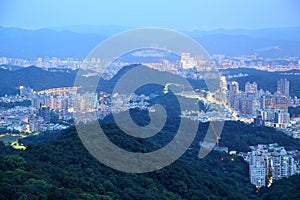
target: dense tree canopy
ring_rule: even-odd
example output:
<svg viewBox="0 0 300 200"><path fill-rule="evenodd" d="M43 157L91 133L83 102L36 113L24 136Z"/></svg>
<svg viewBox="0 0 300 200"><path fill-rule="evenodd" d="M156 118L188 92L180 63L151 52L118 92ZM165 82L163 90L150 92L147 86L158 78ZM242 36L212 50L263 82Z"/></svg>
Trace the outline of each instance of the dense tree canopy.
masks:
<svg viewBox="0 0 300 200"><path fill-rule="evenodd" d="M256 199L277 199L287 197L294 199L299 198L299 176L292 177L275 183L273 187L261 189L257 194L255 187L250 184L248 173L248 165L242 158L221 152L213 151L202 159L198 159L199 145L199 140L203 139L207 128L207 124L201 124L196 138L190 149L178 160L169 166L157 171L143 174L135 174L120 172L110 168L102 164L89 154L82 144L74 127L62 132L60 137L40 144L30 144L25 151L17 151L0 145L0 199L125 199ZM240 151L247 151L249 145L274 142L284 145L289 149L299 148L299 141L288 137L272 128L260 127L255 128L241 122L226 122L221 138L220 145ZM151 151L158 148L170 139L168 135L172 135L172 129L177 127L168 126L163 132L163 136L146 140L134 138L125 134L113 123L107 122L102 125L107 135L114 143L130 151ZM140 120L144 119L144 111L134 115ZM272 193L276 191L276 195Z"/></svg>
<svg viewBox="0 0 300 200"><path fill-rule="evenodd" d="M298 107L290 107L288 108L288 112L289 112L291 117L300 117L300 106L296 106Z"/></svg>

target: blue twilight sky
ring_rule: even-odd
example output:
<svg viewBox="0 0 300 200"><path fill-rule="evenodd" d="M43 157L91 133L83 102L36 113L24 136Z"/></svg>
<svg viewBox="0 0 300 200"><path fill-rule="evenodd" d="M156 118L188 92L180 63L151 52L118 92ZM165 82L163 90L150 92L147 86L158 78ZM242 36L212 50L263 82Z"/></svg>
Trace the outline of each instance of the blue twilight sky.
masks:
<svg viewBox="0 0 300 200"><path fill-rule="evenodd" d="M156 0L118 0L109 0L105 1L99 0L88 0L80 1L54 0L0 0L0 26L31 28L53 27L75 25L115 25L135 27L153 26L164 27L179 29L204 29L227 28L248 28L252 29L259 28L300 26L300 1L296 0L209 0L205 1L197 0L182 0L178 1Z"/></svg>

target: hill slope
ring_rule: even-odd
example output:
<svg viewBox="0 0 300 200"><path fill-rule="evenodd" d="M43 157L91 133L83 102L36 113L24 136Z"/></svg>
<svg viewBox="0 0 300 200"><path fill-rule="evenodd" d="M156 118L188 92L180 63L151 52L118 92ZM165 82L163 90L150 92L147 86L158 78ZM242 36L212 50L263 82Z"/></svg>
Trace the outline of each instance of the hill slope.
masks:
<svg viewBox="0 0 300 200"><path fill-rule="evenodd" d="M143 174L133 174L116 171L100 163L87 152L79 138L74 127L64 131L61 138L41 144L32 144L24 151L15 151L0 145L0 189L1 199L15 199L19 198L38 199L55 199L59 198L66 199L193 199L267 199L272 196L272 192L282 184L288 184L297 189L297 185L290 185L294 183L299 183L300 177L296 176L274 184L274 188L263 188L259 194L255 193L255 187L251 185L248 176L248 164L238 157L219 152L213 151L202 160L197 157L199 149L199 141L203 139L207 128L207 124L201 124L197 137L189 150L179 159L169 166L154 172ZM254 130L250 125L246 125L240 122L230 122L226 124L222 134L221 145L227 145L230 149L247 150L248 146L256 142L264 143L275 142L285 145L289 148L300 147L299 142L271 129L258 128ZM113 123L100 124L108 137L116 144L129 151L138 151L147 152L156 149L161 141L154 138L146 139L140 139L125 134ZM291 199L296 199L300 197L299 190L293 190L285 188L276 192L276 196L281 197L287 196ZM167 141L172 134L174 127L172 123L159 140ZM145 112L135 111L132 115L145 123ZM283 137L286 142L280 143ZM251 132L256 133L251 137Z"/></svg>

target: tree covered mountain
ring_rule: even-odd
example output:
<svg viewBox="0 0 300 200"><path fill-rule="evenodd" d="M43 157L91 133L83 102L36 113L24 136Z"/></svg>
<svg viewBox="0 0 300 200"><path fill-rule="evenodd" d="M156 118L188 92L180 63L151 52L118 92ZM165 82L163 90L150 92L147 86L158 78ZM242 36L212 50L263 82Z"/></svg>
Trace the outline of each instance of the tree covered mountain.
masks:
<svg viewBox="0 0 300 200"><path fill-rule="evenodd" d="M208 124L201 124L196 137L190 148L174 163L160 170L143 174L124 173L110 168L100 163L86 150L77 134L75 126L62 132L58 139L55 133L55 139L38 144L30 143L25 151L19 151L11 149L0 144L0 199L111 199L243 199L282 199L286 197L290 199L299 199L300 195L299 190L300 176L295 176L276 182L269 188L263 188L257 193L255 187L249 183L248 164L240 157L212 150L205 158L201 159L197 156L200 148L199 141L203 140L207 130ZM256 127L239 122L226 122L221 137L220 144L239 151L247 151L249 145L260 143L266 144L276 142L288 149L300 149L300 141L291 138L272 128ZM162 135L148 139L135 138L124 133L112 122L102 122L101 126L111 141L126 150L134 152L149 152L158 148L172 137L176 126L172 123L167 126ZM147 124L147 111L133 110L132 116L140 123Z"/></svg>
<svg viewBox="0 0 300 200"><path fill-rule="evenodd" d="M78 70L45 70L34 66L26 67L15 67L14 70L10 70L11 67L5 65L5 69L0 67L0 75L1 79L0 90L0 96L7 94L15 94L19 92L18 90L21 85L32 88L37 91L58 87L73 87L75 78L77 74ZM229 75L248 74L244 77L235 77L226 81L237 81L240 85L240 89L243 90L246 82L256 82L258 85L258 89L263 89L272 92L276 92L277 86L277 81L283 78L285 78L290 81L290 95L300 97L300 89L298 86L300 83L299 74L297 76L298 70L283 72L270 72L252 69L229 69L220 71L224 76ZM112 92L114 86L121 77L128 71L135 67L141 66L138 64L134 65L125 66L110 80L99 80L99 85L98 90L109 92ZM188 80L195 90L200 88L205 89L207 88L203 80L188 79ZM162 88L154 85L143 88L148 91L160 90ZM166 72L161 72L162 75L171 76ZM91 80L96 77L90 77ZM176 75L171 75L172 76L176 77Z"/></svg>
<svg viewBox="0 0 300 200"><path fill-rule="evenodd" d="M69 87L74 85L75 75L76 77L76 71L62 72L55 72L47 71L37 67L31 66L30 67L22 68L15 71L11 71L7 69L0 68L0 75L1 79L0 90L0 96L7 94L14 94L19 93L19 86L24 85L22 86L30 87L37 91L51 88L60 87Z"/></svg>

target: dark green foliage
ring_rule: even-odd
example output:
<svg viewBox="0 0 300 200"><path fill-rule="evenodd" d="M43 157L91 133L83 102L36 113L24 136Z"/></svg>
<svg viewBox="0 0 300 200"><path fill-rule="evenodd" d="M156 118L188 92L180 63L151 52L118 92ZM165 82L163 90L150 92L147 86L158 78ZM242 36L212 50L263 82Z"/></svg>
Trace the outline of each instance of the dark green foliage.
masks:
<svg viewBox="0 0 300 200"><path fill-rule="evenodd" d="M0 96L7 94L14 94L19 93L18 87L22 85L27 86L25 87L30 87L37 91L51 88L60 87L69 87L74 85L74 80L76 75L76 71L66 72L53 72L47 71L37 67L31 66L16 71L12 71L0 69L1 84L0 87Z"/></svg>
<svg viewBox="0 0 300 200"><path fill-rule="evenodd" d="M248 164L242 158L215 151L212 152L202 159L197 158L199 150L199 140L204 137L207 130L207 124L201 124L196 138L190 149L179 159L169 166L155 172L140 174L123 173L112 169L102 164L89 154L82 144L73 126L63 133L59 139L39 144L30 144L25 151L15 151L0 145L0 199L103 199L107 200L114 199L172 199L176 200L183 199L277 199L270 191L277 191L272 187L263 189L256 195L255 187L251 185L248 176ZM249 145L259 141L263 143L276 142L284 145L288 148L294 148L295 142L292 138L286 138L284 134L265 127L254 128L241 122L226 122L222 137L221 144L237 150L247 150ZM156 149L166 141L169 141L169 136L175 127L170 125L164 132L163 136L146 140L137 139L122 133L114 123L101 124L107 135L114 143L130 151L149 151ZM285 180L276 182L273 187L280 188L282 183L288 186L281 188L279 197L285 197L290 195L294 198L299 197L299 177L295 176ZM146 113L135 110L133 114L141 121ZM294 190L287 188L292 183ZM243 141L239 145L235 144L239 140ZM161 140L161 144L156 140Z"/></svg>
<svg viewBox="0 0 300 200"><path fill-rule="evenodd" d="M282 132L278 131L274 128L270 127L252 127L252 125L248 125L242 122L238 122L228 121L225 125L221 135L220 146L227 146L231 150L235 150L245 152L250 151L249 146L260 144L264 144L277 143L281 146L285 146L287 150L300 150L300 140L292 138L288 136Z"/></svg>
<svg viewBox="0 0 300 200"><path fill-rule="evenodd" d="M17 130L8 130L5 128L0 128L0 134L11 133L21 133Z"/></svg>
<svg viewBox="0 0 300 200"><path fill-rule="evenodd" d="M24 144L26 146L30 145L31 144L35 144L44 143L48 141L54 140L59 138L65 131L45 131L47 132L43 132L37 135L31 135L27 137L19 139L19 143Z"/></svg>
<svg viewBox="0 0 300 200"><path fill-rule="evenodd" d="M290 107L288 108L288 112L289 112L291 117L300 117L300 106L296 106L298 107Z"/></svg>
<svg viewBox="0 0 300 200"><path fill-rule="evenodd" d="M19 92L17 88L21 85L30 87L37 91L57 87L70 87L74 86L74 82L77 72L76 70L72 71L68 70L54 71L47 71L36 67L32 66L14 71L4 70L6 69L0 69L0 77L2 77L0 88L0 95L11 94L15 94ZM231 74L232 75L236 75L240 73L245 74L249 76L234 78L227 81L237 81L240 85L240 89L243 90L246 82L256 82L259 89L269 90L271 92L275 92L277 87L277 81L283 78L285 78L290 81L290 95L300 97L300 81L298 75L286 75L281 72L270 72L251 69L230 69L226 70L220 70L221 73L225 75ZM123 67L111 80L106 80L100 79L98 86L97 91L105 91L111 93L115 85L122 76L131 69L141 65L132 65ZM151 93L156 93L162 90L164 86L153 84L149 84L137 89L136 93L149 95ZM206 83L202 80L187 79L194 90L199 89L207 89ZM176 83L176 75L165 72L160 72L163 77L169 76L173 78ZM85 81L97 81L94 76L89 79ZM286 72L299 73L298 69Z"/></svg>
<svg viewBox="0 0 300 200"><path fill-rule="evenodd" d="M262 192L258 195L263 199L271 199L275 200L286 199L294 199L292 200L300 199L300 176L298 175L296 176L294 176L280 180L276 182L269 188L262 188L261 191Z"/></svg>
<svg viewBox="0 0 300 200"><path fill-rule="evenodd" d="M22 157L18 155L9 155L4 157L4 162L8 167L10 169L15 169L19 168L20 169L24 168L24 167L26 163L23 157Z"/></svg>

